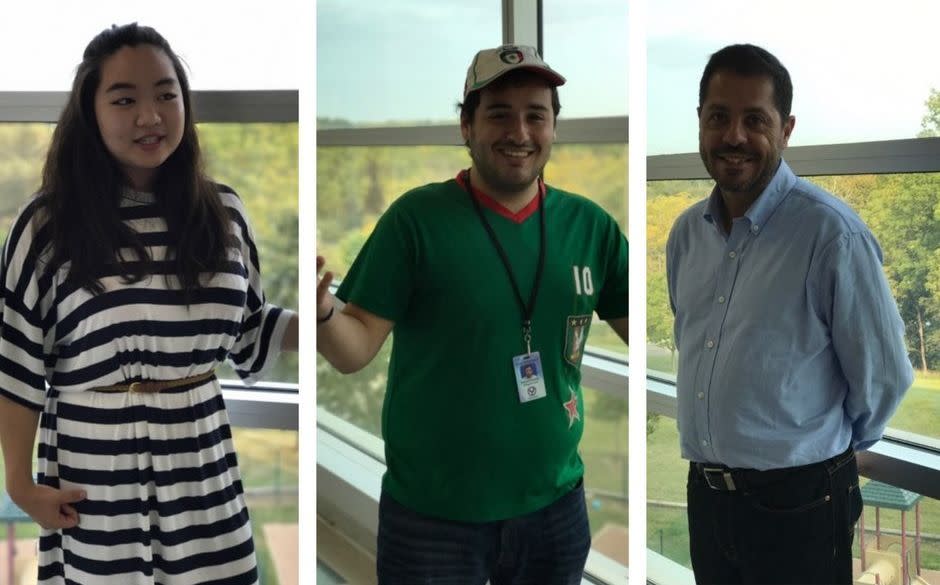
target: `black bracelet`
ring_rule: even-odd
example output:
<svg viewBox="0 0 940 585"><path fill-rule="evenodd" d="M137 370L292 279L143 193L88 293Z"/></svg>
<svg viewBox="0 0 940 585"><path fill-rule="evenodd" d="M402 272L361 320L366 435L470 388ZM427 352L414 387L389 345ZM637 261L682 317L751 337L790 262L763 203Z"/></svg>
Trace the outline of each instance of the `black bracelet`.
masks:
<svg viewBox="0 0 940 585"><path fill-rule="evenodd" d="M325 323L331 319L334 313L335 307L331 307L331 308L328 314L323 318L318 318L317 321L317 325Z"/></svg>

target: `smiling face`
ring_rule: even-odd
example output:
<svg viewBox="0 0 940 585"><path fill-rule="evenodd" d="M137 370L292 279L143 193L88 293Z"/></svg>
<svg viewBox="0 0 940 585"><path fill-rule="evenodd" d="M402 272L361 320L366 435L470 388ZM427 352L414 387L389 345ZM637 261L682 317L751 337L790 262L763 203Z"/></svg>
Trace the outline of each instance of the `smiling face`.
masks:
<svg viewBox="0 0 940 585"><path fill-rule="evenodd" d="M468 143L472 160L471 176L473 184L494 198L510 206L521 200L523 204L537 193L537 180L550 156L554 132L554 119L551 88L540 79L527 79L518 84L482 88L479 102L471 120L461 120L461 129L464 140Z"/></svg>
<svg viewBox="0 0 940 585"><path fill-rule="evenodd" d="M156 171L172 154L181 142L185 120L185 114L180 85L171 60L163 50L147 43L135 46L124 46L102 62L99 84L95 94L95 114L100 133L106 148L124 170L131 187L138 190L150 190Z"/></svg>
<svg viewBox="0 0 940 585"><path fill-rule="evenodd" d="M724 70L719 70L709 79L707 95L699 111L699 148L701 157L711 177L716 181L729 208L746 209L760 194L772 178L778 167L782 150L786 147L795 123L793 115L783 122L774 102L774 85L769 76L743 76Z"/></svg>

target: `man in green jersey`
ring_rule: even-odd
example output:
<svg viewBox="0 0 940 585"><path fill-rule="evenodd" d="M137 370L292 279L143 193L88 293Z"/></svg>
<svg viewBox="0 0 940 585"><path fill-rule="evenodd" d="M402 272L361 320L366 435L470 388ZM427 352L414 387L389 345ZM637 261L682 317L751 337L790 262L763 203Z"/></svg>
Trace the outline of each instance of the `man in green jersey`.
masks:
<svg viewBox="0 0 940 585"><path fill-rule="evenodd" d="M627 340L627 245L617 222L592 201L543 184L540 175L550 155L560 105L556 88L566 80L546 65L532 47L508 45L478 52L469 69L461 109L461 128L473 165L450 180L420 187L401 196L381 218L336 294L346 303L340 310L328 290L332 276L328 271L318 283L318 351L342 373L364 368L393 329L394 337L382 423L387 465L380 504L377 566L380 583L419 583L447 577L461 583L579 583L590 544L582 483L583 465L577 451L584 424L580 361L594 311Z"/></svg>

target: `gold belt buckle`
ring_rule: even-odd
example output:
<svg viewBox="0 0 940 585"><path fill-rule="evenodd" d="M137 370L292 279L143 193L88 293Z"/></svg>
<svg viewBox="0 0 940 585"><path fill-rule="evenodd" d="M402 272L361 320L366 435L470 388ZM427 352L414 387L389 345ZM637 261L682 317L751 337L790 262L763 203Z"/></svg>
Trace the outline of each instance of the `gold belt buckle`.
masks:
<svg viewBox="0 0 940 585"><path fill-rule="evenodd" d="M142 384L139 380L134 382L130 383L129 390L129 392L133 393L137 393L140 392L140 391Z"/></svg>

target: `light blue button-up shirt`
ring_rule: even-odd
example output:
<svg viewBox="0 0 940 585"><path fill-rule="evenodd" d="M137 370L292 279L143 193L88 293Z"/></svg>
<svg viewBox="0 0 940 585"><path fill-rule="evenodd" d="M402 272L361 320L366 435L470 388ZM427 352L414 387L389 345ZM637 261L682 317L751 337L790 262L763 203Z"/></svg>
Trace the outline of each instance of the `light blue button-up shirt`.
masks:
<svg viewBox="0 0 940 585"><path fill-rule="evenodd" d="M914 376L903 339L903 324L883 273L881 248L867 227L845 203L795 175L782 160L773 180L743 216L734 220L729 235L722 226L720 195L717 186L709 198L690 207L675 222L667 246L667 274L678 352L678 418L682 457L694 461L719 463L738 468L769 469L814 463L841 453L850 445L861 451L876 442Z"/></svg>

